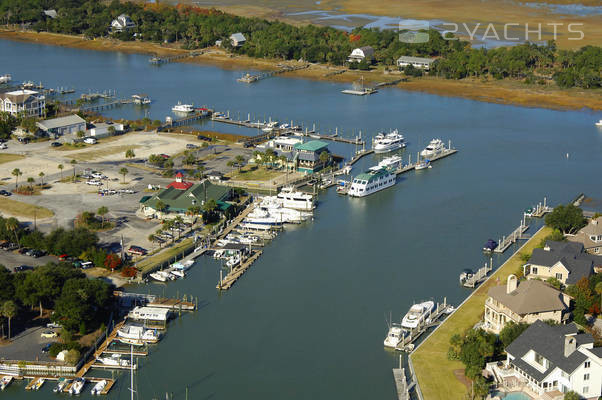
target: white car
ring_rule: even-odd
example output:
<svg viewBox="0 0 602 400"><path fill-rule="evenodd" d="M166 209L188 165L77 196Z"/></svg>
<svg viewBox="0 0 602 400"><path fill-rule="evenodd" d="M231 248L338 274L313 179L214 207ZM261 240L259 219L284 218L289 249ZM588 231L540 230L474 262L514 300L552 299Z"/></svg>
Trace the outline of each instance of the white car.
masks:
<svg viewBox="0 0 602 400"><path fill-rule="evenodd" d="M6 149L9 147L5 144L7 143L0 143L0 149Z"/></svg>
<svg viewBox="0 0 602 400"><path fill-rule="evenodd" d="M84 143L91 144L96 144L97 142L98 141L94 138L90 137L84 139Z"/></svg>
<svg viewBox="0 0 602 400"><path fill-rule="evenodd" d="M91 181L87 181L86 184L96 186L102 186L102 182L93 180Z"/></svg>

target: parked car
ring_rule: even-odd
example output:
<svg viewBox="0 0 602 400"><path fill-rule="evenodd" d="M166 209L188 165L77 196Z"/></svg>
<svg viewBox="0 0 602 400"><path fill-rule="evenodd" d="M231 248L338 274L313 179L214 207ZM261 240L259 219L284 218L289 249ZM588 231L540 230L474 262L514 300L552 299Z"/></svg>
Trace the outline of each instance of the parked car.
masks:
<svg viewBox="0 0 602 400"><path fill-rule="evenodd" d="M127 251L132 254L140 255L144 255L147 254L147 250L139 246L135 246L133 245L129 247Z"/></svg>
<svg viewBox="0 0 602 400"><path fill-rule="evenodd" d="M97 143L97 139L96 139L92 137L89 137L84 139L84 143L91 144L95 144Z"/></svg>
<svg viewBox="0 0 602 400"><path fill-rule="evenodd" d="M26 137L19 137L18 140L20 142L26 144L30 142L30 139Z"/></svg>
<svg viewBox="0 0 602 400"><path fill-rule="evenodd" d="M31 270L35 269L32 266L22 265L15 267L15 272L21 272Z"/></svg>
<svg viewBox="0 0 602 400"><path fill-rule="evenodd" d="M58 142L52 142L50 145L53 147L58 147L62 146L62 143Z"/></svg>
<svg viewBox="0 0 602 400"><path fill-rule="evenodd" d="M66 261L68 259L68 255L67 254L63 254L59 256L58 259L60 261Z"/></svg>
<svg viewBox="0 0 602 400"><path fill-rule="evenodd" d="M49 330L41 333L41 337L44 338L54 338L58 336L58 334L54 331Z"/></svg>
<svg viewBox="0 0 602 400"><path fill-rule="evenodd" d="M41 350L42 353L48 353L50 349L50 348L52 345L52 343L48 343L44 345Z"/></svg>
<svg viewBox="0 0 602 400"><path fill-rule="evenodd" d="M21 247L23 248L18 249L18 253L21 254L27 254L28 251L30 251L30 249L25 247Z"/></svg>
<svg viewBox="0 0 602 400"><path fill-rule="evenodd" d="M32 257L34 258L38 258L45 255L46 254L45 252L41 250L33 249L26 253L27 255Z"/></svg>
<svg viewBox="0 0 602 400"><path fill-rule="evenodd" d="M83 269L92 268L94 266L92 262L91 261L88 261L81 263L81 268Z"/></svg>
<svg viewBox="0 0 602 400"><path fill-rule="evenodd" d="M61 328L61 325L57 323L53 322L49 322L51 323L47 323L46 327L49 328L55 328L53 329Z"/></svg>
<svg viewBox="0 0 602 400"><path fill-rule="evenodd" d="M85 184L96 186L102 186L103 184L102 182L95 180L90 180L85 182L87 183Z"/></svg>
<svg viewBox="0 0 602 400"><path fill-rule="evenodd" d="M4 190L0 190L0 195L5 196L7 197L12 195L13 194L8 191Z"/></svg>
<svg viewBox="0 0 602 400"><path fill-rule="evenodd" d="M212 139L209 137L202 135L197 135L197 139L199 140L208 141L210 142Z"/></svg>
<svg viewBox="0 0 602 400"><path fill-rule="evenodd" d="M186 149L197 149L200 147L194 144L192 144L188 143L190 144L186 144Z"/></svg>
<svg viewBox="0 0 602 400"><path fill-rule="evenodd" d="M7 143L1 143L0 145L0 149L6 149L9 147L5 144Z"/></svg>

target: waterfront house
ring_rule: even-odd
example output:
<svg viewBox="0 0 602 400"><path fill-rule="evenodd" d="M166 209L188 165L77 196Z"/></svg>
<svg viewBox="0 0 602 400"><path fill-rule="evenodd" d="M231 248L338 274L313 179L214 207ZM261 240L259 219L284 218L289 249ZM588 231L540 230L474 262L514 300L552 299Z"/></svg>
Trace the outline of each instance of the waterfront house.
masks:
<svg viewBox="0 0 602 400"><path fill-rule="evenodd" d="M509 275L506 285L491 287L488 292L488 297L485 303L484 320L484 329L496 334L500 332L508 322L523 323L532 323L538 320L551 320L557 323L565 323L569 315L570 297L558 290L539 280L528 280L519 283L516 275Z"/></svg>
<svg viewBox="0 0 602 400"><path fill-rule="evenodd" d="M595 218L592 218L586 226L579 231L576 235L568 237L568 240L572 242L580 243L584 246L584 251L590 254L602 256L602 217Z"/></svg>
<svg viewBox="0 0 602 400"><path fill-rule="evenodd" d="M293 160L296 166L297 171L305 173L313 173L318 171L325 167L330 162L331 158L327 143L317 140L312 140L305 143L299 143L294 145L294 152L295 152ZM320 155L324 152L328 153L328 160L324 162L320 160Z"/></svg>
<svg viewBox="0 0 602 400"><path fill-rule="evenodd" d="M27 117L42 117L45 113L45 96L33 90L23 89L4 93L0 93L0 112L6 112L14 116L21 115L21 114Z"/></svg>
<svg viewBox="0 0 602 400"><path fill-rule="evenodd" d="M426 70L430 70L430 68L435 59L431 58L415 57L406 56L402 56L397 59L397 66L401 68L405 68L407 66L412 65L414 68Z"/></svg>
<svg viewBox="0 0 602 400"><path fill-rule="evenodd" d="M364 46L359 48L355 48L349 56L348 58L348 62L359 62L363 61L372 62L374 55L374 49L370 46Z"/></svg>
<svg viewBox="0 0 602 400"><path fill-rule="evenodd" d="M551 326L541 321L536 321L506 348L507 355L506 366L514 371L517 379L539 395L546 393L552 398L572 390L584 399L597 399L601 395L602 381L602 347L594 347L594 339L589 333L580 333L575 323Z"/></svg>
<svg viewBox="0 0 602 400"><path fill-rule="evenodd" d="M140 199L140 211L144 217L148 217L162 219L172 219L180 216L186 221L192 222L196 217L193 215L189 215L189 208L196 206L203 207L207 201L214 200L217 204L219 212L226 213L233 206L229 202L233 197L232 189L228 187L214 184L205 179L202 183L195 184L184 181L182 174L178 174L175 181L169 184L166 188L151 196L145 196ZM162 203L164 208L159 208Z"/></svg>
<svg viewBox="0 0 602 400"><path fill-rule="evenodd" d="M121 14L111 22L111 30L114 32L122 32L122 31L131 29L136 27L136 25L127 14Z"/></svg>
<svg viewBox="0 0 602 400"><path fill-rule="evenodd" d="M576 284L581 278L591 276L594 270L594 265L600 263L598 257L602 260L602 257L592 255L583 252L583 247L582 243L568 242L547 241L544 248L538 248L534 249L532 255L527 264L523 266L524 275L528 279L537 279L546 280L549 278L555 278L565 285L569 285Z"/></svg>
<svg viewBox="0 0 602 400"><path fill-rule="evenodd" d="M243 34L239 32L240 33L235 33L231 35L229 37L231 45L234 47L239 47L245 44L246 43L246 39L244 35Z"/></svg>
<svg viewBox="0 0 602 400"><path fill-rule="evenodd" d="M75 134L80 131L85 132L86 130L86 121L82 118L75 114L73 115L50 119L39 122L36 122L36 125L49 136L53 136L55 137L70 134Z"/></svg>

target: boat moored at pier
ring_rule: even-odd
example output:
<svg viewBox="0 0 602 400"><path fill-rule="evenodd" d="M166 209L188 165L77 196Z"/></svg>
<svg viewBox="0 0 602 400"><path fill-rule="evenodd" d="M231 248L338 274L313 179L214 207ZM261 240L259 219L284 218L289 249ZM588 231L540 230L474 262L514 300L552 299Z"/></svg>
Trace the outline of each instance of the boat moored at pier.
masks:
<svg viewBox="0 0 602 400"><path fill-rule="evenodd" d="M429 317L433 310L435 306L434 301L425 301L427 302L418 303L413 305L408 312L402 319L402 327L410 329L416 328L424 323Z"/></svg>
<svg viewBox="0 0 602 400"><path fill-rule="evenodd" d="M446 150L444 143L439 139L432 139L425 149L420 152L421 157L433 157L438 155L442 153Z"/></svg>
<svg viewBox="0 0 602 400"><path fill-rule="evenodd" d="M375 153L383 153L392 151L400 149L406 146L404 136L396 129L387 134L383 133L378 134L374 137L373 144L373 149Z"/></svg>
<svg viewBox="0 0 602 400"><path fill-rule="evenodd" d="M386 168L377 167L373 167L367 171L359 175L354 178L350 187L347 193L349 196L358 197L364 197L395 185L396 181L396 177L395 173Z"/></svg>

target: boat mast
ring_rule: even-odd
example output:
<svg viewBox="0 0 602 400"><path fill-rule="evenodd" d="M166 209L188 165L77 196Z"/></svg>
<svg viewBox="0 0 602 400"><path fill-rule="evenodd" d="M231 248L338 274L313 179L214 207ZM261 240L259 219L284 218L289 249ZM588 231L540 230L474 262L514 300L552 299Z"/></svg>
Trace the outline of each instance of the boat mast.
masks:
<svg viewBox="0 0 602 400"><path fill-rule="evenodd" d="M134 400L134 396L133 375L133 345L131 345L131 350L130 369L131 373L130 374L131 382L130 384L131 400Z"/></svg>

